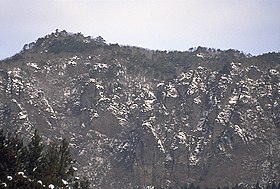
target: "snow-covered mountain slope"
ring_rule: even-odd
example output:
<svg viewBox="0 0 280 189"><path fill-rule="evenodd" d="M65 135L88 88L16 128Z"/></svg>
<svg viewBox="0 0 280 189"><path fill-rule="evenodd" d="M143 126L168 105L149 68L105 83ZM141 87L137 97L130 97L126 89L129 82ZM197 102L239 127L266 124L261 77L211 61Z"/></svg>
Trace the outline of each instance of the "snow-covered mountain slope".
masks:
<svg viewBox="0 0 280 189"><path fill-rule="evenodd" d="M234 184L241 182L250 184L271 181L280 179L280 142L279 138L280 120L280 53L272 53L256 57L250 57L234 50L223 51L199 47L186 52L153 51L136 47L120 46L116 44L108 44L100 37L94 39L78 34L70 34L63 31L54 33L25 46L23 51L10 59L0 62L0 115L1 127L5 130L16 129L28 138L37 127L46 142L67 137L69 141L73 155L77 160L80 174L89 177L94 188L134 188L138 186L170 186L177 187L193 182L202 186L221 186Z"/></svg>

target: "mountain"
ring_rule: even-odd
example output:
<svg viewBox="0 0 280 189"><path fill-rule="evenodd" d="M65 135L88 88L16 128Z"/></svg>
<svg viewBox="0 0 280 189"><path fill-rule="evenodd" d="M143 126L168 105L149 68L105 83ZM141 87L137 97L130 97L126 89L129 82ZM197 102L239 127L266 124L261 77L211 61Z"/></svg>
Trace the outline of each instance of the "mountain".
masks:
<svg viewBox="0 0 280 189"><path fill-rule="evenodd" d="M269 53L257 56L247 55L237 50L230 49L225 51L202 47L193 48L185 52L173 51L157 51L136 47L107 44L102 37L94 38L62 31L57 31L25 46L21 52L10 58L0 62L0 122L4 132L18 130L27 140L37 128L46 144L64 138L68 139L73 157L77 160L78 174L88 177L94 188L140 188L167 187L178 188L191 182L206 188L244 183L253 186L257 181L262 184L280 179L280 53Z"/></svg>

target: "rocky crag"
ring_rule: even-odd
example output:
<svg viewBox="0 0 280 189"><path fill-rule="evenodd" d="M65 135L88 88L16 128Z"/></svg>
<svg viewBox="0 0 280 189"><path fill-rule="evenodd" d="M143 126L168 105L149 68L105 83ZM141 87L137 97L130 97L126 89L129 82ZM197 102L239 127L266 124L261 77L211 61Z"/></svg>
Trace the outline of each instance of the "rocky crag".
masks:
<svg viewBox="0 0 280 189"><path fill-rule="evenodd" d="M242 182L247 184L264 183L271 181L279 181L280 177L280 53L270 53L258 56L251 56L232 49L225 51L200 47L183 52L173 51L155 51L136 47L107 44L102 37L85 37L81 34L72 34L65 31L57 31L25 46L21 52L10 58L0 62L0 123L4 131L16 130L28 138L37 127L46 143L66 137L69 141L73 155L77 160L79 174L90 178L93 188L129 188L170 187L177 188L188 183L211 187L230 185Z"/></svg>

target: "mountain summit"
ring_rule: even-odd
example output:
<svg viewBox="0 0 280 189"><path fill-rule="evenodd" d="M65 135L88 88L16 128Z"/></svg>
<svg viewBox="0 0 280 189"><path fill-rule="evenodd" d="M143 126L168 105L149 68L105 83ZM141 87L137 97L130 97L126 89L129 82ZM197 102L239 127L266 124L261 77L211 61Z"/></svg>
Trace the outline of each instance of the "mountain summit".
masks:
<svg viewBox="0 0 280 189"><path fill-rule="evenodd" d="M136 47L107 44L102 37L93 38L61 31L57 31L25 46L23 50L15 56L0 62L0 123L4 131L16 130L28 139L37 128L42 135L45 142L56 141L66 137L69 141L73 157L78 161L78 173L89 178L93 188L138 188L167 187L178 188L190 183L211 187L231 185L242 183L252 185L257 182L261 184L280 180L280 53L270 53L257 56L252 56L230 49L225 51L202 47L193 48L186 52L172 51L157 51Z"/></svg>

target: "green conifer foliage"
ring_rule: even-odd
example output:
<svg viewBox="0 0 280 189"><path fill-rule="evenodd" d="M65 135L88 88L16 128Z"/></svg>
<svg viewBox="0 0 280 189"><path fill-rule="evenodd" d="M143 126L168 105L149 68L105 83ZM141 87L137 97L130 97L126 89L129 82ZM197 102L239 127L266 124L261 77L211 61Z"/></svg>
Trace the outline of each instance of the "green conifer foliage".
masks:
<svg viewBox="0 0 280 189"><path fill-rule="evenodd" d="M28 175L32 175L34 179L35 178L37 179L41 178L43 173L42 174L43 169L44 169L42 165L43 157L43 152L44 146L40 137L37 130L35 130L33 137L32 137L30 142L27 146L26 168Z"/></svg>
<svg viewBox="0 0 280 189"><path fill-rule="evenodd" d="M61 177L61 179L67 179L70 166L72 164L73 160L71 157L70 153L69 144L66 139L63 139L60 146L59 147L59 167L58 172Z"/></svg>
<svg viewBox="0 0 280 189"><path fill-rule="evenodd" d="M21 138L16 134L11 134L5 135L1 129L0 132L0 188L13 189L35 189L48 188L48 186L53 185L57 188L87 189L90 185L86 179L76 181L74 178L74 169L72 168L73 160L70 153L69 144L65 139L62 140L60 145L53 143L51 143L46 150L38 131L35 131L31 141L25 146ZM70 171L71 167L73 171Z"/></svg>

